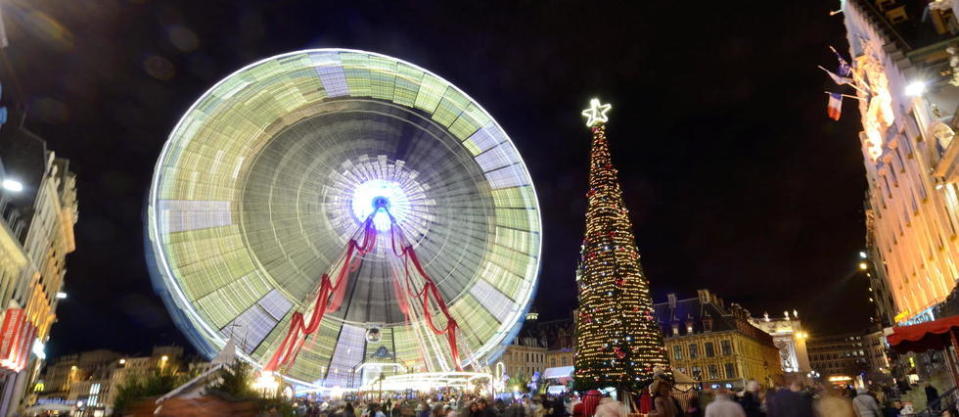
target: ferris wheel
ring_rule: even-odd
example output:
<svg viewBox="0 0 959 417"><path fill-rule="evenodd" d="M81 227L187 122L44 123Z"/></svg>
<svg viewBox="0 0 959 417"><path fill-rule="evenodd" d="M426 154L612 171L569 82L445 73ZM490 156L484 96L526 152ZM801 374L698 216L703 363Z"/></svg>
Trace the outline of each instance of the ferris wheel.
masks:
<svg viewBox="0 0 959 417"><path fill-rule="evenodd" d="M540 263L541 225L536 193L524 163L509 137L481 106L449 82L413 64L376 53L339 49L316 49L289 53L258 61L226 77L201 96L183 116L168 139L157 162L149 199L147 224L156 271L154 281L179 325L200 351L210 354L234 337L245 359L299 381L329 387L359 386L365 364L389 364L407 371L448 371L484 366L516 334L534 291Z"/></svg>

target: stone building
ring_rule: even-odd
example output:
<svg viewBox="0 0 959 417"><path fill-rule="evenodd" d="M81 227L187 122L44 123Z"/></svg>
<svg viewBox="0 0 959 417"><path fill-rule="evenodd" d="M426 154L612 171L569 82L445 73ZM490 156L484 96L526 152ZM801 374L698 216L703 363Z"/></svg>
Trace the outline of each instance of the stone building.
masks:
<svg viewBox="0 0 959 417"><path fill-rule="evenodd" d="M779 351L781 366L786 373L793 373L801 375L806 375L811 371L806 343L808 332L804 329L796 311L794 310L792 316L787 310L782 317L771 317L767 314L760 318L750 318L750 323L770 335Z"/></svg>
<svg viewBox="0 0 959 417"><path fill-rule="evenodd" d="M867 221L867 254L872 264L867 270L879 316L877 321L883 325L929 319L931 309L946 298L959 279L959 186L959 143L953 140L959 121L959 23L956 19L953 1L867 0L842 1L842 14L849 44L851 86L835 86L835 90L857 95L859 99L847 101L846 105L858 105L862 127L859 137L868 185L865 205Z"/></svg>
<svg viewBox="0 0 959 417"><path fill-rule="evenodd" d="M717 388L741 388L747 380L753 379L768 386L783 377L779 351L770 335L749 323L749 311L734 303L728 305L720 298L704 288L694 298L678 299L675 294L668 294L666 302L654 304L656 316L663 330L668 357L671 367L689 376L706 387Z"/></svg>
<svg viewBox="0 0 959 417"><path fill-rule="evenodd" d="M110 415L115 400L121 386L131 380L143 380L157 372L181 372L186 369L183 354L183 348L175 346L161 346L154 348L149 356L129 356L109 350L97 350L59 357L47 365L41 378L33 387L35 398L30 404L60 404L79 407L93 414Z"/></svg>
<svg viewBox="0 0 959 417"><path fill-rule="evenodd" d="M807 344L812 368L827 380L831 377L853 377L870 369L869 360L866 353L867 347L863 333L858 332L829 336L815 336L810 338Z"/></svg>
<svg viewBox="0 0 959 417"><path fill-rule="evenodd" d="M0 401L0 416L12 415L18 410L27 387L31 386L39 371L50 329L56 319L56 308L63 295L62 289L66 271L66 255L75 250L74 228L78 216L76 186L76 176L70 170L68 161L58 157L47 148L45 141L21 126L6 124L0 130L0 157L4 179L19 183L18 191L5 188L0 199L0 211L4 220L5 230L0 233L3 247L13 248L14 263L5 262L0 280L0 300L3 317L4 337L0 337L0 348L7 355L0 358L0 372L3 386Z"/></svg>
<svg viewBox="0 0 959 417"><path fill-rule="evenodd" d="M519 334L505 350L499 361L503 362L507 376L530 380L537 375L543 378L547 369L552 368L569 367L573 365L574 355L574 326L572 320L566 319L543 321L538 320L536 313L530 313Z"/></svg>

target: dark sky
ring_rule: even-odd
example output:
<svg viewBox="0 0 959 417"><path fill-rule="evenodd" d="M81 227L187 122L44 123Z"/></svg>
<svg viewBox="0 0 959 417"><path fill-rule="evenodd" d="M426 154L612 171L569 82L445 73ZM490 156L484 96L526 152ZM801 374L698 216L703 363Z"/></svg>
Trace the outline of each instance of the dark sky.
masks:
<svg viewBox="0 0 959 417"><path fill-rule="evenodd" d="M589 134L579 114L594 94L614 104L608 133L656 301L670 292L693 297L697 288L708 288L758 314L797 308L814 335L859 329L867 316L866 284L853 270L864 239L862 204L865 183L857 136L859 115L848 101L841 123L826 119L824 89L833 87L816 65L835 66L828 44L846 50L841 17L827 15L838 1L774 2L603 1L419 2L218 1L20 0L3 4L11 45L7 51L20 80L29 110L26 126L45 137L58 155L69 158L79 177L80 221L77 227L78 250L69 257L66 289L70 296L60 307L49 350L54 354L104 347L134 352L162 342L184 342L151 288L144 258L142 217L149 180L162 143L182 113L208 86L246 64L267 56L303 48L346 47L379 52L416 63L453 82L485 106L511 136L527 162L539 191L545 225L542 280L535 304L544 317L566 317L575 303L573 272L583 231Z"/></svg>

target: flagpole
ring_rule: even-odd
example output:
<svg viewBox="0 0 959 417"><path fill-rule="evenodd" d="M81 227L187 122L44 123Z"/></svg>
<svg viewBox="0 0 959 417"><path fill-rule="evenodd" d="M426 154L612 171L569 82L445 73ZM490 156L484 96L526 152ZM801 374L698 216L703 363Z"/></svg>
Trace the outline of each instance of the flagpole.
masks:
<svg viewBox="0 0 959 417"><path fill-rule="evenodd" d="M861 101L865 101L866 100L860 97L844 94L839 94L843 97L854 99ZM831 92L825 91L823 92L826 94L832 94Z"/></svg>
<svg viewBox="0 0 959 417"><path fill-rule="evenodd" d="M856 90L865 94L868 94L868 92L859 87L853 84L854 80L850 79L850 82L844 84L848 85ZM825 68L820 65L819 64L818 68L824 71L828 74L832 74L832 72ZM840 84L837 82L838 85L842 85Z"/></svg>

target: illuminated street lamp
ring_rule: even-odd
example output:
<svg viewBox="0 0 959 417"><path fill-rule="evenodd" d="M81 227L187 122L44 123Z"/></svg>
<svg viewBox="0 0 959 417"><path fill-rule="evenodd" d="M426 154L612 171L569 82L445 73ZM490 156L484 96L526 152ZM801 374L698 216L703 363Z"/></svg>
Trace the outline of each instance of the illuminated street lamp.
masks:
<svg viewBox="0 0 959 417"><path fill-rule="evenodd" d="M18 181L13 179L5 178L0 183L3 189L8 191L15 192L19 192L23 190L23 184Z"/></svg>
<svg viewBox="0 0 959 417"><path fill-rule="evenodd" d="M868 264L865 262L861 262L857 265L859 269L864 271L868 269Z"/></svg>
<svg viewBox="0 0 959 417"><path fill-rule="evenodd" d="M910 83L906 86L905 91L905 95L911 97L918 97L923 95L926 91L927 86L925 82L916 80Z"/></svg>
<svg viewBox="0 0 959 417"><path fill-rule="evenodd" d="M274 397L277 393L280 385L280 381L273 372L263 371L257 377L251 384L251 388L258 392L264 397Z"/></svg>

